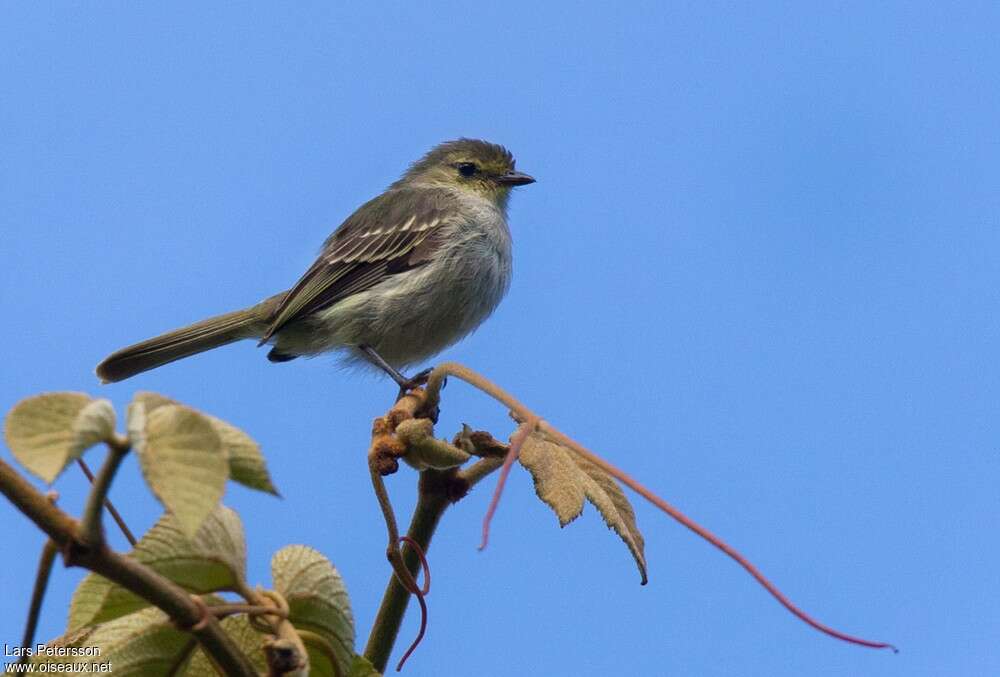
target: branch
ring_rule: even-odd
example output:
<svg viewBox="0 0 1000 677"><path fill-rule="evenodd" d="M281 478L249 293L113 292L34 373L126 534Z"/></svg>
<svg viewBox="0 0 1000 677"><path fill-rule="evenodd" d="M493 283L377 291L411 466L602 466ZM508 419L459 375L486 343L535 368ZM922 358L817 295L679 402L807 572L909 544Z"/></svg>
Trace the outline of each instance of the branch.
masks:
<svg viewBox="0 0 1000 677"><path fill-rule="evenodd" d="M76 533L77 523L74 519L55 506L51 501L38 491L13 468L0 458L0 490L21 512L27 516L59 546L64 546L72 540Z"/></svg>
<svg viewBox="0 0 1000 677"><path fill-rule="evenodd" d="M103 544L93 547L81 539L80 525L38 491L8 464L0 458L0 491L23 513L45 532L62 551L67 566L82 566L124 587L161 609L181 627L189 629L226 674L253 677L256 673L251 663L214 618L205 615L204 604L198 605L187 592L169 580L132 559L112 551Z"/></svg>
<svg viewBox="0 0 1000 677"><path fill-rule="evenodd" d="M399 631L411 595L417 590L416 577L422 553L426 553L440 519L449 505L465 496L470 488L503 464L503 459L495 455L485 456L463 471L453 468L442 470L427 469L420 473L418 497L406 536L401 539L393 509L382 478L398 470L398 459L406 455L409 446L395 434L397 426L404 421L437 410L438 395L445 375L453 373L462 378L464 368L450 363L444 367L453 367L452 371L435 370L431 376L433 382L425 389L415 388L398 400L386 415L374 420L368 460L373 487L386 524L388 538L387 557L393 570L363 654L380 673L384 671ZM485 441L491 454L505 447L485 433ZM414 546L402 551L399 547L400 540L409 540ZM497 395L507 395L497 388Z"/></svg>

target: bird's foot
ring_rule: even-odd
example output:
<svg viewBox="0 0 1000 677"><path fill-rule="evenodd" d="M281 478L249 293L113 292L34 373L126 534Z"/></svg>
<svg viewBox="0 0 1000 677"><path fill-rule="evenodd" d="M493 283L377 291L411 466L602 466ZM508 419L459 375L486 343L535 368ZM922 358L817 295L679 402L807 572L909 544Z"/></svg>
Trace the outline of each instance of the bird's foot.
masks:
<svg viewBox="0 0 1000 677"><path fill-rule="evenodd" d="M393 377L399 387L399 392L397 401L407 394L409 391L421 386L426 385L433 368L427 368L409 378L403 377L398 371Z"/></svg>
<svg viewBox="0 0 1000 677"><path fill-rule="evenodd" d="M428 368L409 378L405 376L383 359L375 349L367 345L359 345L358 347L368 358L372 363L392 378L399 388L396 400L397 402L405 396L410 391L427 383L433 368ZM436 424L439 412L435 406L434 411L425 413Z"/></svg>

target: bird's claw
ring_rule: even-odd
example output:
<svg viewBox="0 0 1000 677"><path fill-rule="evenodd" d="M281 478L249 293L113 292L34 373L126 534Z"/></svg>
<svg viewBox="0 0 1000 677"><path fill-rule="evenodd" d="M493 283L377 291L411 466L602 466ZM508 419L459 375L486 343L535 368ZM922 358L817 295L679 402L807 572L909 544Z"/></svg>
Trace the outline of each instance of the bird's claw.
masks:
<svg viewBox="0 0 1000 677"><path fill-rule="evenodd" d="M407 394L410 391L427 383L433 368L427 368L409 378L403 378L396 381L399 387L399 392L397 401Z"/></svg>

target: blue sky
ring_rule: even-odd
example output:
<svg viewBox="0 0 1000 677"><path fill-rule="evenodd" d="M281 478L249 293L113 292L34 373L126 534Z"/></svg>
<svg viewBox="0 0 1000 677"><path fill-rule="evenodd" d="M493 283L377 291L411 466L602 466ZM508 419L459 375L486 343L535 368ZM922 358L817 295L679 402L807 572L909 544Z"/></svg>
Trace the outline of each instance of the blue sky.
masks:
<svg viewBox="0 0 1000 677"><path fill-rule="evenodd" d="M840 3L560 5L511 1L498 3L234 5L104 3L99 7L7 2L0 11L0 301L5 324L0 409L41 390L80 390L112 399L121 412L135 390L156 390L242 426L262 444L283 501L231 486L225 499L247 522L252 582L267 584L270 554L286 543L309 543L333 559L346 580L363 639L387 579L382 526L363 460L371 419L386 409L394 390L386 380L339 371L326 357L272 366L251 343L238 344L111 386L98 386L91 369L109 351L164 330L251 303L293 284L335 226L433 144L461 135L505 143L539 183L518 191L510 204L516 274L509 296L481 330L445 354L491 376L567 432L624 468L744 552L796 602L838 629L899 645L900 655L853 647L817 634L788 615L736 565L641 501L635 507L647 544L651 583L641 588L627 552L591 509L565 530L535 498L526 472L515 472L485 553L475 548L492 481L446 515L429 554L434 578L428 635L405 675L983 675L1000 673L998 578L1000 343L1000 97L995 3ZM7 508L1 585L0 642L18 642L41 535ZM456 382L448 387L439 434L451 436L463 422L506 436L511 427L503 409ZM111 494L133 528L147 529L159 514L130 458ZM69 595L82 573L58 567L44 612L40 637L61 633ZM56 483L64 508L80 511L83 479L71 471ZM414 476L404 471L388 481L401 515L412 505ZM400 644L417 632L411 615Z"/></svg>

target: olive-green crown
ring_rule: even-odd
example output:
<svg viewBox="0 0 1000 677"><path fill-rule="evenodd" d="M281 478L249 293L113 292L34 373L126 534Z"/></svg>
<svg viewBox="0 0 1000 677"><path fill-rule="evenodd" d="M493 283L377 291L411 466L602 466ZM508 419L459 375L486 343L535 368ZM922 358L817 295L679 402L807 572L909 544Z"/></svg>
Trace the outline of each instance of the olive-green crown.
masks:
<svg viewBox="0 0 1000 677"><path fill-rule="evenodd" d="M461 138L437 145L419 160L413 163L404 175L404 179L419 175L435 167L470 162L476 163L484 172L498 176L513 169L515 162L511 153L503 146L476 139Z"/></svg>

